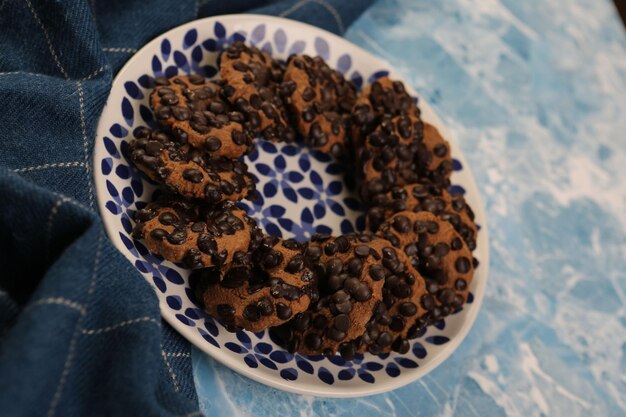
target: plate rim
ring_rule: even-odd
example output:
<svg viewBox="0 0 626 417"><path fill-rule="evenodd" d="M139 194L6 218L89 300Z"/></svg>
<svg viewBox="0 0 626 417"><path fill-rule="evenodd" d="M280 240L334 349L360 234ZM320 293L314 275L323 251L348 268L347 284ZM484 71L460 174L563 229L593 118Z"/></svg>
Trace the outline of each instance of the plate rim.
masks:
<svg viewBox="0 0 626 417"><path fill-rule="evenodd" d="M170 315L164 314L165 301L156 294L161 317L193 346L221 364L246 377L270 387L292 393L328 398L358 398L388 392L417 381L429 373L450 357L453 352L457 350L471 329L482 306L489 275L489 261L490 255L489 236L485 207L473 174L457 141L433 109L425 100L422 95L417 94L420 98L420 107L438 127L443 137L458 148L464 169L470 177L469 187L471 194L477 199L473 209L483 219L478 239L484 251L481 261L484 278L477 282L473 301L464 321L457 333L437 354L432 360L397 377L383 383L356 386L352 390L340 389L331 385L324 390L304 389L297 388L297 381L286 381L268 377L246 366L243 361L234 361L226 356L218 356L193 341L197 338L191 327L185 325ZM104 124L102 116L109 105L109 100L114 86L122 80L123 76L139 59L139 53L146 49L153 49L164 38L172 34L212 23L246 19L259 23L274 22L294 26L310 31L318 32L329 40L338 42L354 48L367 55L381 66L389 69L389 75L404 82L409 92L416 93L415 89L398 74L387 60L366 50L344 38L326 30L310 24L286 18L260 14L224 14L190 21L161 33L138 49L120 69L112 81L108 97L99 117L95 133L92 159L93 167L93 179L96 192L97 203L103 225L111 243L126 259L130 260L126 253L126 248L115 237L115 231L106 214L104 187L97 187L98 179L102 175L96 170L98 160L96 151L97 141Z"/></svg>

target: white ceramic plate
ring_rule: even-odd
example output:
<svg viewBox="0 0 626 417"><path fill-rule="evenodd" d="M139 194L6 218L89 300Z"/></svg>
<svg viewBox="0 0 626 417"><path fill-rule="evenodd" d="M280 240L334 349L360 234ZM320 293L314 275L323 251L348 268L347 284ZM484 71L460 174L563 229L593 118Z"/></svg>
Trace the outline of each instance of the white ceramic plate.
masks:
<svg viewBox="0 0 626 417"><path fill-rule="evenodd" d="M361 87L384 75L399 79L389 64L333 34L296 21L260 15L227 15L194 21L171 30L150 42L135 54L118 74L98 125L94 156L96 185L99 206L110 239L152 285L159 299L162 316L188 340L221 363L257 381L287 391L331 397L353 397L385 392L417 380L445 360L459 345L469 330L478 312L487 283L488 243L483 207L472 175L458 146L430 107L423 100L419 101L424 120L434 125L450 142L454 159L453 192L462 192L475 211L477 223L481 226L475 255L480 262L470 289L472 295L461 311L428 328L425 334L413 341L411 350L406 354L365 355L349 362L337 357L291 355L275 344L266 332L252 333L244 331L230 333L195 305L187 281L188 271L149 253L142 244L131 237L132 213L149 202L156 187L130 165L127 158L128 142L136 128L147 125L156 127L148 103L153 77L195 72L208 76L217 75L216 61L219 51L237 38L265 49L275 57L285 59L291 52L322 56L327 62ZM245 159L258 181L257 186L263 197L259 203L242 203L268 233L307 240L314 231L341 234L363 225L363 214L352 190L343 181L341 164L327 156L295 145L275 144L259 140L256 151Z"/></svg>

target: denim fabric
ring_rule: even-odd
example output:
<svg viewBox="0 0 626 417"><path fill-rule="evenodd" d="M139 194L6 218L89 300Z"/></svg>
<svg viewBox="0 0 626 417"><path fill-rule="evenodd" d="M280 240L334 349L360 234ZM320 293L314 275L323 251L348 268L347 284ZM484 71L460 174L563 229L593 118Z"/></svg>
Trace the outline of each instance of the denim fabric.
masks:
<svg viewBox="0 0 626 417"><path fill-rule="evenodd" d="M93 181L92 150L95 128L115 73L136 50L160 33L193 19L217 14L249 12L287 16L342 33L370 1L321 0L257 2L239 0L221 1L157 0L0 0L0 415L5 416L141 416L200 415L192 379L189 344L160 319L157 301L152 289L109 242L96 209Z"/></svg>

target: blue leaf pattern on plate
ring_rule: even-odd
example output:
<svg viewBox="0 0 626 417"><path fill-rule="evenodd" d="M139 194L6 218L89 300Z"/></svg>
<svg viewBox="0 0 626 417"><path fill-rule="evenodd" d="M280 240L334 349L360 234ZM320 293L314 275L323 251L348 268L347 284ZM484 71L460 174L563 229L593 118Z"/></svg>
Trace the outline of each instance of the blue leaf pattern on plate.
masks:
<svg viewBox="0 0 626 417"><path fill-rule="evenodd" d="M320 56L326 60L329 60L329 46L327 41L322 38L318 37L316 37L314 42L314 46L317 53Z"/></svg>
<svg viewBox="0 0 626 417"><path fill-rule="evenodd" d="M169 40L168 39L164 39L161 44L161 53L163 61L167 61L171 52L171 44Z"/></svg>
<svg viewBox="0 0 626 417"><path fill-rule="evenodd" d="M184 35L183 49L187 49L194 45L197 39L198 35L198 34L196 29L191 29Z"/></svg>

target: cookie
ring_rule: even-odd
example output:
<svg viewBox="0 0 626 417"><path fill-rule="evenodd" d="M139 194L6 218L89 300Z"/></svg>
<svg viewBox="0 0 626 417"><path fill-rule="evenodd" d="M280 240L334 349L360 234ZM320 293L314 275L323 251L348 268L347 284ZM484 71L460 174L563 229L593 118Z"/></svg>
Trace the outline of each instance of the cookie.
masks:
<svg viewBox="0 0 626 417"><path fill-rule="evenodd" d="M186 143L182 144L172 136L160 131L153 131L147 128L141 128L136 133L135 139L130 142L130 158L136 167L154 181L164 184L170 190L184 197L199 199L211 204L217 203L224 200L236 201L246 198L256 198L255 182L252 177L248 174L247 167L243 162L237 159L218 158L212 159L205 154Z"/></svg>
<svg viewBox="0 0 626 417"><path fill-rule="evenodd" d="M320 298L305 312L298 314L289 323L275 330L278 338L289 351L310 355L321 354L332 355L338 352L345 358L353 358L356 348L352 341L363 334L365 327L382 298L382 288L386 274L383 249L391 244L370 234L348 234L335 238L329 238L325 240L313 239L304 254L306 261L316 273L319 282Z"/></svg>
<svg viewBox="0 0 626 417"><path fill-rule="evenodd" d="M135 238L142 239L149 250L171 262L183 264L187 268L194 269L212 266L220 266L231 263L236 259L255 250L261 244L262 234L255 221L246 214L244 210L228 202L207 206L171 195L164 195L158 200L137 211L134 217L136 223L133 232Z"/></svg>
<svg viewBox="0 0 626 417"><path fill-rule="evenodd" d="M295 132L288 122L288 116L278 90L283 78L285 67L277 61L272 59L269 54L255 47L246 46L243 42L235 42L220 54L220 71L221 77L225 84L221 92L224 97L234 105L236 109L242 112L246 115L249 127L256 132L261 132L265 138L269 140L291 142L295 139Z"/></svg>
<svg viewBox="0 0 626 417"><path fill-rule="evenodd" d="M416 166L419 176L425 178L434 183L446 187L450 185L449 178L452 172L452 160L449 143L444 139L435 127L425 122L424 126L423 141L415 158Z"/></svg>
<svg viewBox="0 0 626 417"><path fill-rule="evenodd" d="M420 115L420 111L414 99L407 92L402 82L398 81L394 81L385 76L380 78L364 89L355 103L352 112L352 138L355 144L355 149L358 149L362 144L366 136L376 128L380 123L380 118L387 114L393 117L405 114L414 118L419 119Z"/></svg>
<svg viewBox="0 0 626 417"><path fill-rule="evenodd" d="M244 128L244 116L240 111L235 111L229 102L221 98L220 93L223 86L215 82L208 81L203 77L195 74L186 76L175 76L169 79L163 78L155 78L155 87L150 97L151 106L158 121L163 125L171 128L172 133L180 143L188 143L194 147L207 153L212 157L218 157L237 158L252 151L253 147L251 135L248 130Z"/></svg>
<svg viewBox="0 0 626 417"><path fill-rule="evenodd" d="M304 264L302 245L290 240L284 240L270 236L265 236L258 250L249 256L235 259L233 263L221 268L214 267L193 271L191 279L196 297L202 299L207 312L224 324L227 329L234 331L241 328L255 332L284 323L295 315L306 310L312 300L317 300L317 285L314 274Z"/></svg>
<svg viewBox="0 0 626 417"><path fill-rule="evenodd" d="M380 226L377 234L390 242L394 247L404 250L405 254L409 256L413 265L425 279L427 293L420 298L420 305L428 312L422 317L425 323L430 324L450 314L464 304L467 299L468 289L472 281L474 270L471 252L461 237L454 229L451 224L428 212L403 211L395 214Z"/></svg>
<svg viewBox="0 0 626 417"><path fill-rule="evenodd" d="M403 187L394 187L388 194L380 194L373 207L369 209L366 217L368 226L372 231L376 231L383 222L395 213L402 211L412 211L417 212L424 211L432 213L442 220L448 221L461 236L471 251L476 250L477 229L474 219L474 214L471 208L466 202L463 196L459 195L452 196L443 188L431 183L410 184Z"/></svg>
<svg viewBox="0 0 626 417"><path fill-rule="evenodd" d="M375 199L377 195L389 192L394 186L414 183L420 180L415 159L422 147L423 133L423 122L419 119L408 115L394 116L387 115L382 118L380 125L373 130L366 138L362 147L356 151L357 166L361 167L360 176L361 180L360 195L365 202L370 202Z"/></svg>
<svg viewBox="0 0 626 417"><path fill-rule="evenodd" d="M382 292L382 303L378 306L363 335L353 342L360 352L369 352L373 354L379 354L394 351L405 354L410 349L409 336L415 334L415 328L424 328L424 322L420 319L426 312L421 303L421 299L426 293L425 280L415 269L403 251L389 247L384 249L384 264L391 274L386 277Z"/></svg>
<svg viewBox="0 0 626 417"><path fill-rule="evenodd" d="M337 157L344 153L346 137L350 122L350 113L356 99L356 88L353 83L346 81L342 74L337 71L331 69L321 57L312 58L306 55L299 56L291 55L284 77L283 92L299 131L308 145L323 152L332 154Z"/></svg>

